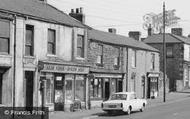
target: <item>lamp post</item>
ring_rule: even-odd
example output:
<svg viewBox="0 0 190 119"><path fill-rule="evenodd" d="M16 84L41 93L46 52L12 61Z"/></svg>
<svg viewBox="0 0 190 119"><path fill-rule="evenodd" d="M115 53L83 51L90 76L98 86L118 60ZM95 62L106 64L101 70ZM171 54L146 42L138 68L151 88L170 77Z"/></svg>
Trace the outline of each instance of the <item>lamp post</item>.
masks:
<svg viewBox="0 0 190 119"><path fill-rule="evenodd" d="M165 78L166 74L166 50L165 35L165 1L163 4L163 102L166 102L166 86L165 88L166 78L165 80L166 76Z"/></svg>

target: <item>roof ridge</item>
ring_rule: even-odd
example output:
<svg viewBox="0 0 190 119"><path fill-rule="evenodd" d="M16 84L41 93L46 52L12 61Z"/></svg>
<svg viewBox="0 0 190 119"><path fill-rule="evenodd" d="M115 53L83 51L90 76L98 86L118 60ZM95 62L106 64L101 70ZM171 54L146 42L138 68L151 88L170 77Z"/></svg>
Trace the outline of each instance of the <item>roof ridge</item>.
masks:
<svg viewBox="0 0 190 119"><path fill-rule="evenodd" d="M169 33L170 37L171 36L184 43L184 41L183 41L177 37L173 34Z"/></svg>

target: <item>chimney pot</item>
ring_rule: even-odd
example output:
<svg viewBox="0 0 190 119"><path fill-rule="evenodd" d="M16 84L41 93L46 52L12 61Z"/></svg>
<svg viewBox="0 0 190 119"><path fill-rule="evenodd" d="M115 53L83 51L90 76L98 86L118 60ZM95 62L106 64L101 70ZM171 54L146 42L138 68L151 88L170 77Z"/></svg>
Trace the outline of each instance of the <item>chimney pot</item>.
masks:
<svg viewBox="0 0 190 119"><path fill-rule="evenodd" d="M80 13L83 14L83 9L84 8L80 7Z"/></svg>
<svg viewBox="0 0 190 119"><path fill-rule="evenodd" d="M110 28L109 27L108 32L115 34L116 34L116 29L114 28Z"/></svg>
<svg viewBox="0 0 190 119"><path fill-rule="evenodd" d="M133 38L138 41L141 41L140 37L141 33L138 31L131 31L128 33L129 37Z"/></svg>
<svg viewBox="0 0 190 119"><path fill-rule="evenodd" d="M79 13L79 8L76 8L76 13Z"/></svg>
<svg viewBox="0 0 190 119"><path fill-rule="evenodd" d="M182 36L183 35L182 32L183 32L182 28L172 28L171 31L171 33L175 35Z"/></svg>
<svg viewBox="0 0 190 119"><path fill-rule="evenodd" d="M71 9L71 13L74 13L74 9Z"/></svg>

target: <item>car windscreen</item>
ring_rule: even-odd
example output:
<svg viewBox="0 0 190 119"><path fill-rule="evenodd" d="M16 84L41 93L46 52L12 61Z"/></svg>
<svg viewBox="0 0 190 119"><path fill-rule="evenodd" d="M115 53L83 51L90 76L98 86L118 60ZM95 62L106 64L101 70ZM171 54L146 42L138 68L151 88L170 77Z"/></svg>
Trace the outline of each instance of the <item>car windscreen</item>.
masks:
<svg viewBox="0 0 190 119"><path fill-rule="evenodd" d="M112 96L111 94L110 100L126 100L127 99L127 95L125 94L113 94Z"/></svg>

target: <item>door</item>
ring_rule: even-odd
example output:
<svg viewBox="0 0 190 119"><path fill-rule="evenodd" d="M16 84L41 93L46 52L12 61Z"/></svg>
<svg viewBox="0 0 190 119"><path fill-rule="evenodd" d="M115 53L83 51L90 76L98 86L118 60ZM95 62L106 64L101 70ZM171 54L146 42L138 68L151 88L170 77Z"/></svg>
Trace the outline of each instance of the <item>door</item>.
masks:
<svg viewBox="0 0 190 119"><path fill-rule="evenodd" d="M0 72L0 104L2 104L2 82L3 78L2 80L2 74Z"/></svg>
<svg viewBox="0 0 190 119"><path fill-rule="evenodd" d="M25 73L26 87L25 99L25 103L26 107L33 107L33 75L34 75L33 71L26 71Z"/></svg>
<svg viewBox="0 0 190 119"><path fill-rule="evenodd" d="M109 79L105 80L105 89L104 87L105 93L105 100L108 100L110 95L110 88Z"/></svg>
<svg viewBox="0 0 190 119"><path fill-rule="evenodd" d="M55 81L54 86L55 84L54 88L55 86L55 97L54 95L55 105L54 103L55 107L55 111L63 111L64 109L64 76L60 75L56 75L55 77Z"/></svg>

